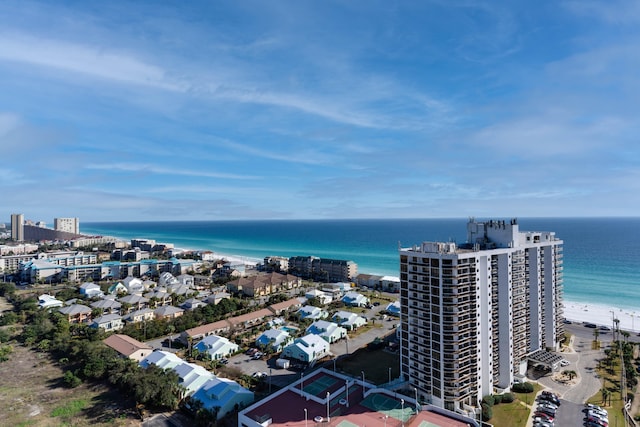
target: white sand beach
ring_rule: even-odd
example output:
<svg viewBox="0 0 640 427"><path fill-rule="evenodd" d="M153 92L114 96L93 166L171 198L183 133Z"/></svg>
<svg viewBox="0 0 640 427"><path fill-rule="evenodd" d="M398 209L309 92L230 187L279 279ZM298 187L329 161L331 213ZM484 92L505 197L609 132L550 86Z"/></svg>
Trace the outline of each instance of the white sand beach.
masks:
<svg viewBox="0 0 640 427"><path fill-rule="evenodd" d="M594 323L594 324L607 326L613 329L614 319L619 319L619 325L621 329L633 332L640 332L640 308L636 311L595 304L589 304L566 301L564 303L564 314L566 319L573 321Z"/></svg>

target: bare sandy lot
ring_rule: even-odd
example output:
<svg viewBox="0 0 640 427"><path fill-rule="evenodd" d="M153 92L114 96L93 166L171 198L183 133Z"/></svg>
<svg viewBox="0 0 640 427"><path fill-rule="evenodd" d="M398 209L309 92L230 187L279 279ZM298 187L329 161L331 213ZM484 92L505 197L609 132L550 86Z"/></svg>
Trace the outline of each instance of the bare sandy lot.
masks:
<svg viewBox="0 0 640 427"><path fill-rule="evenodd" d="M38 353L13 342L13 352L7 362L0 362L0 424L15 426L58 426L62 425L85 426L136 426L140 424L129 402L122 402L118 395L105 386L83 384L73 389L66 388L61 382L63 370L52 362L47 354Z"/></svg>

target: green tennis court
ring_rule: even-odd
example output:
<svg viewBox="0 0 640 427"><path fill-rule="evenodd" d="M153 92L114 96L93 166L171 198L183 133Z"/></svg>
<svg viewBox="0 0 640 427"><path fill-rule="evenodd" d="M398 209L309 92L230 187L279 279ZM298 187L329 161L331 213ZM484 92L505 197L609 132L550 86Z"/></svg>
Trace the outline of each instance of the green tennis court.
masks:
<svg viewBox="0 0 640 427"><path fill-rule="evenodd" d="M317 396L324 391L338 382L336 379L329 377L321 377L316 380L308 384L305 384L303 390L307 393Z"/></svg>
<svg viewBox="0 0 640 427"><path fill-rule="evenodd" d="M414 408L409 404L405 402L403 409L401 401L382 394L371 394L360 403L361 405L399 420L403 420L404 423L415 414Z"/></svg>
<svg viewBox="0 0 640 427"><path fill-rule="evenodd" d="M339 422L336 427L360 427L356 424L354 424L346 420L343 420Z"/></svg>

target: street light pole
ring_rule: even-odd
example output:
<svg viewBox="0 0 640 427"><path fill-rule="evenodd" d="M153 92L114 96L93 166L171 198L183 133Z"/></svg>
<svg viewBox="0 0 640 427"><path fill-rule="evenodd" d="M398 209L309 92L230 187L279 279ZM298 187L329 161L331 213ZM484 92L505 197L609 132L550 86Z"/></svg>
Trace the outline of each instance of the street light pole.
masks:
<svg viewBox="0 0 640 427"><path fill-rule="evenodd" d="M365 396L365 376L364 371L361 371L362 377L362 385L363 395L363 399Z"/></svg>
<svg viewBox="0 0 640 427"><path fill-rule="evenodd" d="M327 422L330 422L330 407L329 409L330 403L330 392L327 392L326 397L327 395Z"/></svg>
<svg viewBox="0 0 640 427"><path fill-rule="evenodd" d="M307 408L304 408L305 423L305 427L307 427L307 423L308 417Z"/></svg>
<svg viewBox="0 0 640 427"><path fill-rule="evenodd" d="M349 389L348 380L345 380L346 396L345 395L346 401L346 406L348 409L349 405Z"/></svg>
<svg viewBox="0 0 640 427"><path fill-rule="evenodd" d="M401 419L402 427L404 427L404 403L405 403L404 399L401 399Z"/></svg>
<svg viewBox="0 0 640 427"><path fill-rule="evenodd" d="M415 403L416 413L418 413L418 391L416 387L414 387L415 395Z"/></svg>
<svg viewBox="0 0 640 427"><path fill-rule="evenodd" d="M389 381L387 382L391 383L391 375L392 369L390 366L388 369L389 377Z"/></svg>

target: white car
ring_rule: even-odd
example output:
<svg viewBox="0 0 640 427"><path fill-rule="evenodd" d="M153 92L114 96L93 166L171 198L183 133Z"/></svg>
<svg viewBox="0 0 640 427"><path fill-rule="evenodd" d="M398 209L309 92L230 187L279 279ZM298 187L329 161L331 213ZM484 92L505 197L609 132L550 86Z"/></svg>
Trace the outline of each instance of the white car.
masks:
<svg viewBox="0 0 640 427"><path fill-rule="evenodd" d="M563 358L560 362L560 366L563 367L567 366L571 363L568 360L564 359Z"/></svg>

